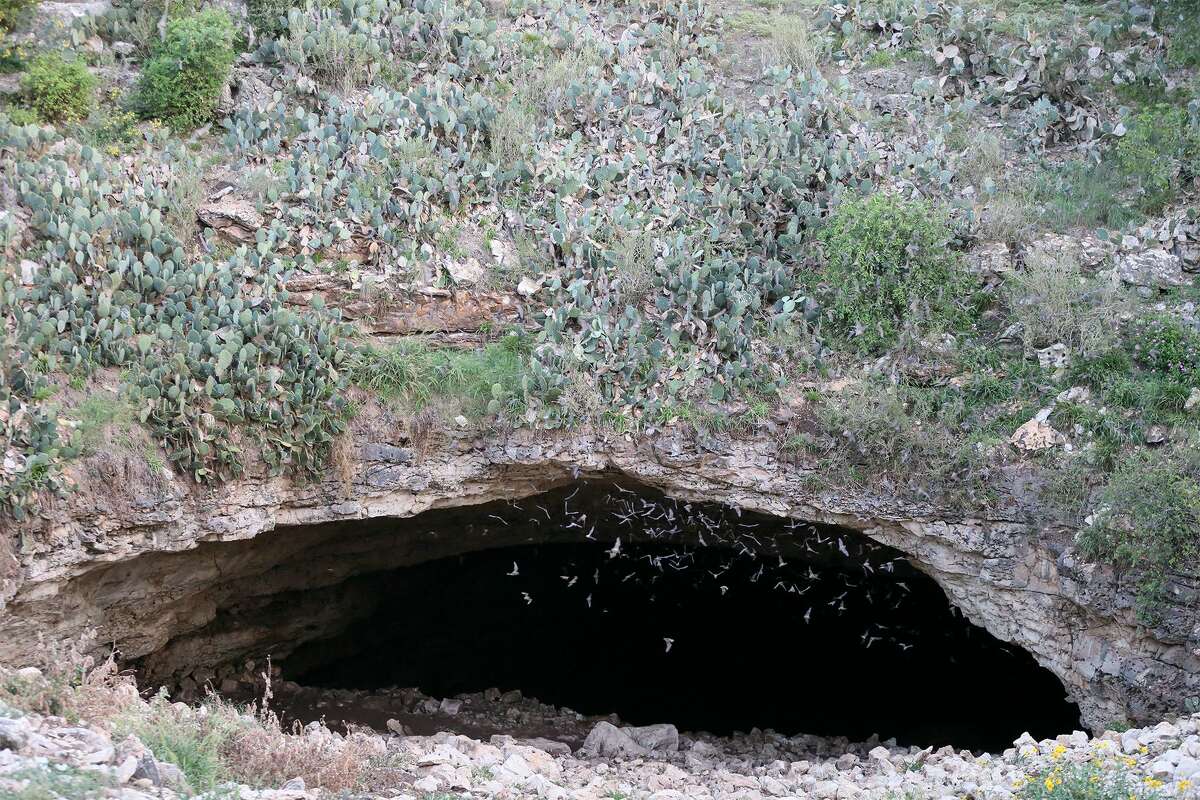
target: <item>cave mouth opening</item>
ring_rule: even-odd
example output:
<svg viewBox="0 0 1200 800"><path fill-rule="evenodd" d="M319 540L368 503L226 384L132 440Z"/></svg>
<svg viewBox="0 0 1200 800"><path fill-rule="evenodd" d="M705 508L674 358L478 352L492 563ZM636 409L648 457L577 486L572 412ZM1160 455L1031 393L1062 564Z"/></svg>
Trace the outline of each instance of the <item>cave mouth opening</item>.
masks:
<svg viewBox="0 0 1200 800"><path fill-rule="evenodd" d="M911 566L902 554L853 531L669 499L650 490L593 482L566 487L522 501L498 502L390 521L396 530L441 541L453 535L475 542L473 549L351 579L368 582L370 598L340 630L299 645L282 661L287 678L309 687L366 690L411 686L437 698L498 688L590 715L616 714L628 724L674 723L681 730L727 735L755 728L863 740L874 734L907 745L950 745L975 751L1004 749L1025 730L1040 738L1079 728L1080 716L1058 680L1027 654L966 621L932 579Z"/></svg>

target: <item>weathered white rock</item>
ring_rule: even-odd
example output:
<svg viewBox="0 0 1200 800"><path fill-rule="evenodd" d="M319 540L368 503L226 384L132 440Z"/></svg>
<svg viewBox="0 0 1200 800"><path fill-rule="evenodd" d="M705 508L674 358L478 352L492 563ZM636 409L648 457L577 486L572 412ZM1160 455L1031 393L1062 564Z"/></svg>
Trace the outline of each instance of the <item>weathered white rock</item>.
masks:
<svg viewBox="0 0 1200 800"><path fill-rule="evenodd" d="M580 749L582 753L595 757L633 757L645 755L647 751L626 733L610 723L602 721L597 724L586 738Z"/></svg>
<svg viewBox="0 0 1200 800"><path fill-rule="evenodd" d="M1181 260L1176 256L1161 249L1151 249L1122 255L1117 258L1116 276L1123 282L1132 286L1163 289L1183 286L1191 283L1190 278L1184 275Z"/></svg>
<svg viewBox="0 0 1200 800"><path fill-rule="evenodd" d="M1057 431L1047 423L1034 417L1015 430L1008 442L1017 449L1026 452L1034 452L1060 446L1066 442L1066 437Z"/></svg>
<svg viewBox="0 0 1200 800"><path fill-rule="evenodd" d="M679 733L674 725L666 724L656 724L647 726L635 727L623 727L619 729L644 749L656 752L673 752L679 749Z"/></svg>

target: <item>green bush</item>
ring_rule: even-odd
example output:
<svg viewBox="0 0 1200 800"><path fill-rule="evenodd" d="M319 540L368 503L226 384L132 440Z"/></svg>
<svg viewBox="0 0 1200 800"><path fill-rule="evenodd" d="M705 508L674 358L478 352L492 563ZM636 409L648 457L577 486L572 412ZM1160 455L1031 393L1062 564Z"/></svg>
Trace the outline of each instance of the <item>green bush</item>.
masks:
<svg viewBox="0 0 1200 800"><path fill-rule="evenodd" d="M852 338L862 352L874 352L890 346L905 327L921 323L943 324L958 315L964 282L947 218L926 203L879 194L842 203L831 215L826 226L819 233L825 261L821 277L827 299L824 320L837 336Z"/></svg>
<svg viewBox="0 0 1200 800"><path fill-rule="evenodd" d="M287 30L287 16L290 9L296 5L295 0L248 0L247 7L247 17L250 24L258 36L265 37L277 38Z"/></svg>
<svg viewBox="0 0 1200 800"><path fill-rule="evenodd" d="M235 29L227 13L217 9L208 9L190 16L172 21L168 25L165 39L157 46L144 68L138 96L138 105L144 115L160 119L177 132L190 130L212 120L223 88L227 82L235 55L233 47Z"/></svg>
<svg viewBox="0 0 1200 800"><path fill-rule="evenodd" d="M14 28L21 19L37 5L37 0L0 0L0 35Z"/></svg>
<svg viewBox="0 0 1200 800"><path fill-rule="evenodd" d="M5 109L8 118L13 124L23 126L33 124L38 124L39 121L36 113L28 109L16 107Z"/></svg>
<svg viewBox="0 0 1200 800"><path fill-rule="evenodd" d="M1169 453L1139 453L1126 458L1102 490L1094 522L1079 533L1079 543L1088 556L1139 570L1138 611L1143 621L1152 622L1156 619L1169 573L1200 567L1200 538L1195 534L1200 528L1200 483L1195 459Z"/></svg>
<svg viewBox="0 0 1200 800"><path fill-rule="evenodd" d="M1115 165L1127 183L1137 194L1135 205L1145 213L1156 213L1175 198L1181 177L1194 175L1200 167L1200 129L1190 123L1185 109L1161 104L1144 110L1131 120L1125 135L1118 144L1113 154Z"/></svg>
<svg viewBox="0 0 1200 800"><path fill-rule="evenodd" d="M1194 386L1200 379L1200 332L1176 318L1160 315L1152 315L1132 320L1127 336L1135 361L1141 366L1155 372L1173 382Z"/></svg>
<svg viewBox="0 0 1200 800"><path fill-rule="evenodd" d="M90 109L96 80L81 61L76 60L66 61L57 53L45 53L34 59L20 81L26 104L45 122L65 122L84 118Z"/></svg>
<svg viewBox="0 0 1200 800"><path fill-rule="evenodd" d="M1033 774L1024 780L1017 793L1018 800L1153 800L1162 796L1157 790L1163 782L1147 778L1140 780L1114 757L1106 763L1092 762L1081 764L1068 763L1065 759L1053 766ZM1062 755L1051 754L1057 760Z"/></svg>

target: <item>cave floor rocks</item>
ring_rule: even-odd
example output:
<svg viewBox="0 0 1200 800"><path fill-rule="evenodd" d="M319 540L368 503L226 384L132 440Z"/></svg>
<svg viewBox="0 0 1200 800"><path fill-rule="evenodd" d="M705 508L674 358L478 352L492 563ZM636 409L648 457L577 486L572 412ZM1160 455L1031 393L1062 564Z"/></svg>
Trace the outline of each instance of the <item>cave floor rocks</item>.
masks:
<svg viewBox="0 0 1200 800"><path fill-rule="evenodd" d="M252 800L314 800L332 798L419 800L548 798L554 800L758 800L789 797L831 800L909 797L1009 800L1030 782L1101 779L1135 800L1157 797L1196 797L1193 781L1200 780L1200 715L1093 738L1080 731L1038 741L1025 734L1001 753L973 753L948 747L905 747L875 738L862 742L759 730L726 737L682 733L669 724L629 726L616 719L587 719L509 691L438 700L409 689L380 692L305 689L280 682L270 702L295 720L294 725L214 698L199 706L140 696L128 675L101 682L84 681L56 705L73 720L34 709L63 688L34 669L0 672L4 703L0 703L0 798L115 798L133 800L195 797ZM214 770L198 770L197 754L210 746ZM182 740L199 749L180 759ZM382 720L382 732L354 725ZM316 714L325 720L301 725L299 719Z"/></svg>

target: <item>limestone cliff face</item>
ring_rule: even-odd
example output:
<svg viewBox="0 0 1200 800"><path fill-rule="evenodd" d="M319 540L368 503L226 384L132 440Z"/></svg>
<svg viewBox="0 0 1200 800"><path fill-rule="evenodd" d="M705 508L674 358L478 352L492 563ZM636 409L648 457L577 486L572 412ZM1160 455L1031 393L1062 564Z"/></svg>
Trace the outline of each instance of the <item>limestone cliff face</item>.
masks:
<svg viewBox="0 0 1200 800"><path fill-rule="evenodd" d="M348 580L381 567L402 565L488 546L456 534L452 523L431 539L394 522L426 512L536 494L584 475L621 475L682 499L727 503L749 510L848 527L904 552L972 622L1028 651L1061 679L1089 725L1097 728L1119 718L1142 723L1183 709L1186 698L1200 694L1200 625L1195 586L1178 581L1164 622L1152 630L1136 622L1132 586L1108 570L1084 563L1073 550L1070 531L1038 530L1024 521L1010 484L997 506L1014 510L972 519L874 494L839 495L811 490L819 466L780 459L776 443L766 438L713 440L678 429L637 440L578 431L451 435L417 448L385 419L358 425L346 457L322 482L305 484L253 473L216 488L199 487L164 472L150 474L140 459L107 455L79 463L70 496L44 508L41 517L11 531L9 569L0 569L0 662L30 662L45 639L68 638L94 628L99 643L116 643L123 655L175 675L187 660L208 663L241 657L267 645L284 649L331 614L349 613L370 582ZM223 610L236 598L255 598L263 610L276 601L304 611L285 624L265 613L258 625L247 615L222 625ZM388 520L388 531L366 524L326 525L354 520Z"/></svg>

